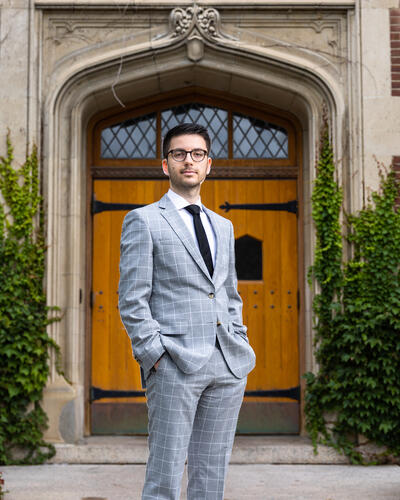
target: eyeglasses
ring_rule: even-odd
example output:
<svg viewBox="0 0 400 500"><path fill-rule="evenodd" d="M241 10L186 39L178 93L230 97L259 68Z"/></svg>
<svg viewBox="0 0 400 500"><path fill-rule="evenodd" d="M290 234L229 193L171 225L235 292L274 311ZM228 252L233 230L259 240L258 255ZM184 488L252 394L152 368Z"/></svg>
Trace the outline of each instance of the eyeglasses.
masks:
<svg viewBox="0 0 400 500"><path fill-rule="evenodd" d="M170 153L174 160L178 162L182 162L186 160L187 154L191 154L190 155L193 161L197 162L201 162L205 158L208 153L206 150L200 149L196 149L189 151L187 151L183 149L173 149L168 152L167 157Z"/></svg>

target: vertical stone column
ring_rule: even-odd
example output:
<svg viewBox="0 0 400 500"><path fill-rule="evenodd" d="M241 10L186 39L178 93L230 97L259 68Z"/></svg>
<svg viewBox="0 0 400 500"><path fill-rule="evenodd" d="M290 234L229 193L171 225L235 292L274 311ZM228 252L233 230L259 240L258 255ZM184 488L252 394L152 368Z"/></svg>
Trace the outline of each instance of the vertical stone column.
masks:
<svg viewBox="0 0 400 500"><path fill-rule="evenodd" d="M5 137L9 128L14 149L15 159L19 164L24 162L28 146L37 141L36 128L32 125L31 106L31 100L37 100L37 89L35 85L37 73L33 75L32 54L33 45L32 40L32 26L33 8L30 0L5 0L0 7L0 95L0 154L5 154Z"/></svg>

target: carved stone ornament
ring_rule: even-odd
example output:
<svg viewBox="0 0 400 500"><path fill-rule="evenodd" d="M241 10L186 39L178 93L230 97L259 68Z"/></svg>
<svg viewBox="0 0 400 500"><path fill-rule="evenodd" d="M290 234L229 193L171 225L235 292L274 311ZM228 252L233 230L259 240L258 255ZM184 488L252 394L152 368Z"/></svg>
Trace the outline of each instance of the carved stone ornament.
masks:
<svg viewBox="0 0 400 500"><path fill-rule="evenodd" d="M206 8L195 5L186 9L182 8L176 8L171 11L170 16L170 30L169 34L172 38L188 36L196 27L200 33L207 38L212 39L225 38L232 39L232 37L222 33L221 26L221 21L219 12L213 8Z"/></svg>
<svg viewBox="0 0 400 500"><path fill-rule="evenodd" d="M200 61L203 57L204 53L204 45L203 41L200 37L196 36L191 36L188 40L186 46L187 44L187 55L190 60L194 62Z"/></svg>
<svg viewBox="0 0 400 500"><path fill-rule="evenodd" d="M190 7L185 9L181 8L176 8L171 11L169 19L170 23L170 27L169 36L173 38L178 37L182 37L186 35L194 25L194 13L195 7Z"/></svg>
<svg viewBox="0 0 400 500"><path fill-rule="evenodd" d="M176 8L171 11L169 18L169 32L161 37L155 37L158 39L181 40L187 38L187 44L188 58L193 61L198 61L203 57L204 51L204 41L207 40L215 43L220 41L233 40L237 39L222 32L220 14L216 9L212 8L201 7L197 5L185 8Z"/></svg>

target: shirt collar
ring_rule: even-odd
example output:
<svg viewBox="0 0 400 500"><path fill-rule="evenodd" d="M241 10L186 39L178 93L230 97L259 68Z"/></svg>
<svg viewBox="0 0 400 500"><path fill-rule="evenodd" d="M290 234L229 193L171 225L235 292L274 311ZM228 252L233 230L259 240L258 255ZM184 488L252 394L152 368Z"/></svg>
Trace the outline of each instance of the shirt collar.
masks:
<svg viewBox="0 0 400 500"><path fill-rule="evenodd" d="M187 200L170 189L169 189L167 194L177 210L179 210L183 209L190 204ZM194 203L200 207L201 211L203 211L203 210L201 202L201 197L199 196L198 200Z"/></svg>

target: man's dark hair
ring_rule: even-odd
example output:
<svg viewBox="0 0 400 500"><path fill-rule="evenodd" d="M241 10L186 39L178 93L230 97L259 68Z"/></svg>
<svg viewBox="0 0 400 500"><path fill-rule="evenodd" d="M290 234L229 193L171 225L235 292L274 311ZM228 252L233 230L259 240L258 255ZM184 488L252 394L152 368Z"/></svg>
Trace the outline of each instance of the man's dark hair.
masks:
<svg viewBox="0 0 400 500"><path fill-rule="evenodd" d="M205 140L206 144L207 151L209 154L211 146L211 141L207 129L201 125L193 123L184 123L176 126L169 130L165 136L163 142L163 158L166 159L169 151L171 141L173 137L185 135L200 135Z"/></svg>

